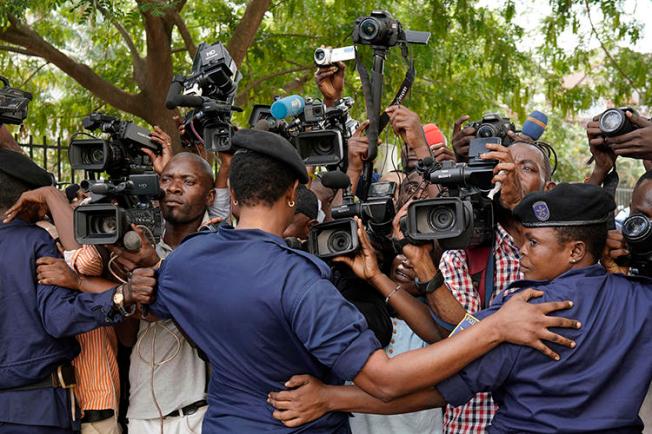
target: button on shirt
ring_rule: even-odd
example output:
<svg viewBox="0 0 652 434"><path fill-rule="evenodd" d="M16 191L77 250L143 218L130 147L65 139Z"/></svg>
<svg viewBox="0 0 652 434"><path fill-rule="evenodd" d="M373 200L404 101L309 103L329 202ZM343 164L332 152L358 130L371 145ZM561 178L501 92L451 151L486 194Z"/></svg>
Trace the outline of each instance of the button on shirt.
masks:
<svg viewBox="0 0 652 434"><path fill-rule="evenodd" d="M276 432L349 433L348 417L342 413L331 413L296 430L288 428L272 418L273 409L266 401L268 392L283 389L283 384L294 374L310 374L329 384L340 384L355 377L371 354L381 346L356 308L344 299L329 280L329 268L314 256L288 248L283 239L259 230L237 230L223 225L217 233L205 232L190 236L164 261L159 273L157 300L151 307L152 312L161 317L172 317L187 334L206 354L214 368L208 391L209 408L203 424L203 433L245 433Z"/></svg>
<svg viewBox="0 0 652 434"><path fill-rule="evenodd" d="M457 375L439 384L437 388L447 401L454 405L461 405L479 391L491 391L499 409L488 431L492 433L534 432L595 433L640 433L642 428L638 413L652 378L652 280L607 273L601 265L595 265L567 272L551 282L522 281L513 283L512 287L522 289L533 287L545 291L544 296L530 301L536 303L565 300L573 300L574 308L553 314L579 320L582 324L582 329L557 329L561 334L576 341L578 347L571 349L548 343L562 358L555 362L532 348L507 344L501 345L467 367ZM482 319L495 312L505 300L501 295L490 308L477 314Z"/></svg>

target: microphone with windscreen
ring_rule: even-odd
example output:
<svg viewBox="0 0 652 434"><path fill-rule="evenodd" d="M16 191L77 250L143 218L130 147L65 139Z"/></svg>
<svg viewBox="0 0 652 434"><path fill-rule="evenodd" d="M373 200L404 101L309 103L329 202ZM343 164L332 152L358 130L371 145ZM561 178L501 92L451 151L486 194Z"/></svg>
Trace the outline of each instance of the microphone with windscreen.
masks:
<svg viewBox="0 0 652 434"><path fill-rule="evenodd" d="M298 95L293 95L276 100L272 105L270 109L273 117L279 120L292 116L297 116L303 112L305 106L305 102L304 98Z"/></svg>
<svg viewBox="0 0 652 434"><path fill-rule="evenodd" d="M529 114L526 120L523 125L521 132L536 141L542 136L547 125L548 121L548 117L543 113L539 111L534 111Z"/></svg>
<svg viewBox="0 0 652 434"><path fill-rule="evenodd" d="M335 190L340 189L344 189L348 188L351 184L349 177L342 171L337 170L335 171L331 171L324 173L321 177L321 182L325 187L330 188Z"/></svg>

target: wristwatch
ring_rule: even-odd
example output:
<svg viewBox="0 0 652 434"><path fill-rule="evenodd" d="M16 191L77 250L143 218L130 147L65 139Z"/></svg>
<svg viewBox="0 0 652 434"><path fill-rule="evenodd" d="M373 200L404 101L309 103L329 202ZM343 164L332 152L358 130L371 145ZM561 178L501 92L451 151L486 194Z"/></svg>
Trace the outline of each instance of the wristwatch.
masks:
<svg viewBox="0 0 652 434"><path fill-rule="evenodd" d="M117 286L112 298L113 303L115 307L123 316L127 317L134 314L136 307L137 306L133 305L131 311L127 311L124 307L124 284Z"/></svg>
<svg viewBox="0 0 652 434"><path fill-rule="evenodd" d="M415 284L420 292L424 294L428 294L432 293L444 284L444 277L440 270L438 270L434 277L430 281L424 282L420 282L418 278L415 278Z"/></svg>

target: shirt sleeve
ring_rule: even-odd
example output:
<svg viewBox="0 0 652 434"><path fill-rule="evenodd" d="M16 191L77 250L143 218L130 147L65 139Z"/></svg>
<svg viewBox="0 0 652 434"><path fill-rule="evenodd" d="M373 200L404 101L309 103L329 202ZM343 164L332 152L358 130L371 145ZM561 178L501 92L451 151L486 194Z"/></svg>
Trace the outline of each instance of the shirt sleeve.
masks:
<svg viewBox="0 0 652 434"><path fill-rule="evenodd" d="M167 259L162 261L160 266L156 274L156 279L157 281L155 291L156 296L154 302L149 305L149 310L160 319L170 319L172 316L167 307L165 299L169 298L171 292L170 287L171 279L169 267L169 262Z"/></svg>
<svg viewBox="0 0 652 434"><path fill-rule="evenodd" d="M323 364L328 367L342 380L353 380L364 366L370 355L380 347L380 343L368 328L365 319L353 305L345 300L331 282L325 279L319 279L307 289L295 293L285 292L283 298L284 306L291 326L294 332L309 352Z"/></svg>
<svg viewBox="0 0 652 434"><path fill-rule="evenodd" d="M215 193L216 193L214 202L208 207L208 213L211 218L215 217L219 217L223 219L227 219L231 212L230 207L230 192L228 188L215 188Z"/></svg>
<svg viewBox="0 0 652 434"><path fill-rule="evenodd" d="M469 271L465 252L461 250L453 250L444 252L440 261L439 267L444 277L445 282L454 296L468 313L474 313L480 311L480 299L479 295L473 286L473 283Z"/></svg>
<svg viewBox="0 0 652 434"><path fill-rule="evenodd" d="M516 361L521 347L516 345L508 344L502 344L470 364L457 374L440 383L436 387L446 401L453 406L463 405L480 392L491 392L501 387L509 377ZM479 312L473 315L480 320L494 313L501 306L497 306Z"/></svg>
<svg viewBox="0 0 652 434"><path fill-rule="evenodd" d="M113 310L113 288L101 293L84 293L51 285L36 284L36 291L37 304L42 323L46 331L53 337L73 336L99 327L112 324L121 321L122 317ZM60 255L51 239L38 240L35 259L46 256L59 258Z"/></svg>

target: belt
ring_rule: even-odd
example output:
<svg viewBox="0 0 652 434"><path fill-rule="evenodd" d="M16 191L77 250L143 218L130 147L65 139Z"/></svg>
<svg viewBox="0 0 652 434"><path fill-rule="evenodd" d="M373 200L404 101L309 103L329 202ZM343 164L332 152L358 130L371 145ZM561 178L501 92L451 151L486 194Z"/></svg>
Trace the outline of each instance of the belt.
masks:
<svg viewBox="0 0 652 434"><path fill-rule="evenodd" d="M5 389L1 389L4 391L24 391L48 388L62 388L66 389L71 388L76 384L74 369L71 365L61 365L49 376L35 383L17 387Z"/></svg>
<svg viewBox="0 0 652 434"><path fill-rule="evenodd" d="M108 419L114 416L114 409L104 409L102 410L85 410L83 418L81 420L82 423L92 423L97 422Z"/></svg>
<svg viewBox="0 0 652 434"><path fill-rule="evenodd" d="M169 417L173 417L189 415L196 413L198 409L207 405L207 400L200 400L196 402L188 405L179 409L173 411L166 415L165 418Z"/></svg>

